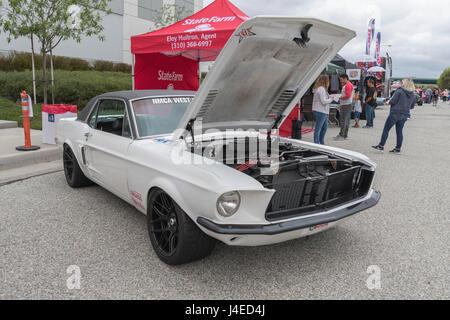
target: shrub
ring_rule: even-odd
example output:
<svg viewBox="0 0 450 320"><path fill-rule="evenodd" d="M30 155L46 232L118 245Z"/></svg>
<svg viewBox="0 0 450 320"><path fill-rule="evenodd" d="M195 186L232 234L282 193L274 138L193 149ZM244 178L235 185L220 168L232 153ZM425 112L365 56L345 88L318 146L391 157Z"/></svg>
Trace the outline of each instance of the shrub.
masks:
<svg viewBox="0 0 450 320"><path fill-rule="evenodd" d="M70 69L66 69L66 70L77 71L85 71L90 70L90 66L88 61L78 58L69 58L69 63ZM63 68L62 68L55 66L55 69L65 69Z"/></svg>
<svg viewBox="0 0 450 320"><path fill-rule="evenodd" d="M131 65L130 65L123 63L115 63L112 71L116 72L131 73Z"/></svg>
<svg viewBox="0 0 450 320"><path fill-rule="evenodd" d="M78 106L78 110L82 109L90 99L97 95L107 92L125 90L131 90L131 75L118 72L77 71L55 70L55 78L54 97L55 103L74 104ZM21 72L0 72L0 96L7 98L12 101L18 101L20 98L20 93L23 89L32 96L32 71L23 71ZM37 87L36 93L38 102L43 100L43 96L42 73L36 73ZM51 103L51 87L49 80L48 94L49 103Z"/></svg>
<svg viewBox="0 0 450 320"><path fill-rule="evenodd" d="M11 51L6 55L0 55L0 71L20 71L31 70L32 66L31 59L31 53ZM77 58L73 58L53 55L53 65L55 70L84 71L92 69L89 62L83 59ZM111 71L127 73L131 73L131 66L124 63L115 63L108 61L96 60L93 68L97 71ZM35 67L37 72L42 69L42 55L35 53ZM45 59L49 70L50 68L50 56L48 54Z"/></svg>
<svg viewBox="0 0 450 320"><path fill-rule="evenodd" d="M112 71L114 66L114 63L109 61L97 60L93 62L94 70L97 71Z"/></svg>
<svg viewBox="0 0 450 320"><path fill-rule="evenodd" d="M72 58L61 56L54 56L53 59L54 69L59 70L81 71L85 71L90 69L89 62L85 60L78 58Z"/></svg>
<svg viewBox="0 0 450 320"><path fill-rule="evenodd" d="M22 112L20 103L15 103L7 99L0 97L0 119L14 121L18 121L19 127L23 127L23 119L21 118ZM42 106L39 104L36 105L33 105L34 116L30 120L30 125L31 129L35 129L42 130Z"/></svg>

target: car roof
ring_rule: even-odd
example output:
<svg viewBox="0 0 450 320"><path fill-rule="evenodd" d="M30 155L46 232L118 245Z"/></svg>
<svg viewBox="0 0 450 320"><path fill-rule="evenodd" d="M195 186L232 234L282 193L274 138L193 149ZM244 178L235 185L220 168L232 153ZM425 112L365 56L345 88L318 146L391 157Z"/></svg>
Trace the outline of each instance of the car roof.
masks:
<svg viewBox="0 0 450 320"><path fill-rule="evenodd" d="M107 97L114 97L123 98L127 100L130 100L138 98L157 96L164 95L194 95L196 91L173 90L130 90L126 91L120 91L105 93L94 98Z"/></svg>
<svg viewBox="0 0 450 320"><path fill-rule="evenodd" d="M142 98L158 96L179 95L195 95L196 91L172 90L128 90L126 91L118 91L105 93L94 97L88 103L82 110L79 115L77 119L78 120L85 122L96 102L100 98L120 98L126 100L130 100Z"/></svg>

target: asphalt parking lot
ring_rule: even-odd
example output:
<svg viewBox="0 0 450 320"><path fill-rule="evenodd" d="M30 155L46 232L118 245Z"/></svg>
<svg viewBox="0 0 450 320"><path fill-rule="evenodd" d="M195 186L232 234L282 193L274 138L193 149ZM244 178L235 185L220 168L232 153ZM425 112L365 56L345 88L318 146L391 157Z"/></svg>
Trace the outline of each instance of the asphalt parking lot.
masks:
<svg viewBox="0 0 450 320"><path fill-rule="evenodd" d="M330 145L351 149L367 155L378 164L374 187L383 193L378 206L356 215L334 228L310 237L265 247L230 247L219 243L212 254L204 260L176 267L168 266L161 262L153 252L147 233L145 217L128 204L98 186L72 190L66 183L63 172L48 174L0 186L0 299L433 299L450 299L450 105L441 103L438 110L429 105L414 108L411 119L405 126L405 140L401 156L377 152L370 147L378 142L387 112L387 107L377 110L374 129L350 129L350 139L343 142L332 141L338 128L330 128L325 141ZM78 266L81 274L80 289L68 289L68 266ZM369 289L366 283L370 275L367 271L370 266L379 267L381 288ZM386 149L395 147L395 130L392 130ZM312 141L312 133L303 137L307 141Z"/></svg>

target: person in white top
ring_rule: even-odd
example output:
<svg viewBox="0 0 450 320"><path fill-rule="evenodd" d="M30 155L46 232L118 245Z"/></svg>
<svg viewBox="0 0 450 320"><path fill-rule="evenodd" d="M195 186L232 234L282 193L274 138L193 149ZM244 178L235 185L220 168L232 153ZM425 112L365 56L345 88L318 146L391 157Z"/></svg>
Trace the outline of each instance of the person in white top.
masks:
<svg viewBox="0 0 450 320"><path fill-rule="evenodd" d="M359 128L359 125L360 115L362 111L362 106L360 97L357 91L354 93L353 106L352 113L354 114L355 124L353 127L355 128Z"/></svg>
<svg viewBox="0 0 450 320"><path fill-rule="evenodd" d="M314 92L312 110L314 114L316 120L314 132L314 143L325 145L324 140L328 127L328 119L330 107L330 103L334 100L328 95L329 81L329 77L326 75L321 75L316 82L313 88L313 94Z"/></svg>

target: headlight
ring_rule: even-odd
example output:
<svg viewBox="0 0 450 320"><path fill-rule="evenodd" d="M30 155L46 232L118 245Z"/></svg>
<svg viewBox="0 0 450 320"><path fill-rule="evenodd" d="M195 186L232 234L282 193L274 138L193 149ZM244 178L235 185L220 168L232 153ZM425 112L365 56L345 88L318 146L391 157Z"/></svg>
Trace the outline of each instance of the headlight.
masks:
<svg viewBox="0 0 450 320"><path fill-rule="evenodd" d="M216 206L218 211L221 216L227 217L231 216L235 213L236 213L239 208L241 199L240 198L240 194L236 191L232 191L223 194L218 198Z"/></svg>

